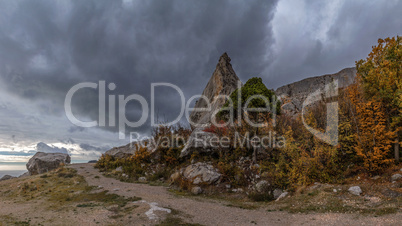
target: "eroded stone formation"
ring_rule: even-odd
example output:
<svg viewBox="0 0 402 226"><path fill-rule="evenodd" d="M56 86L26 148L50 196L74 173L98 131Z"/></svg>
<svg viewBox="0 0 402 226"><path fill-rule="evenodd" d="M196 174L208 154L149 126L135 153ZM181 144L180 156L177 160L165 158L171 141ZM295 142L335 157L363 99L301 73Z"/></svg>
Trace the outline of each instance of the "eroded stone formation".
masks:
<svg viewBox="0 0 402 226"><path fill-rule="evenodd" d="M213 73L202 94L211 104L211 111L193 111L190 116L190 120L194 123L199 125L204 124L211 122L211 118L216 111L222 108L227 99L222 98L218 98L219 95L225 95L229 96L234 90L236 90L241 82L232 67L230 63L231 59L225 52L220 58L215 70ZM205 99L201 98L195 103L195 108L207 108L207 103ZM190 125L194 128L200 126L194 125Z"/></svg>
<svg viewBox="0 0 402 226"><path fill-rule="evenodd" d="M311 94L319 89L324 89L325 86L333 81L338 80L338 88L343 88L348 86L353 83L354 79L356 75L356 68L346 68L334 74L329 74L320 76L312 77L296 82L280 87L274 92L281 100L282 104L281 108L283 113L288 114L292 116L296 115L300 113L302 109L303 103L309 94Z"/></svg>

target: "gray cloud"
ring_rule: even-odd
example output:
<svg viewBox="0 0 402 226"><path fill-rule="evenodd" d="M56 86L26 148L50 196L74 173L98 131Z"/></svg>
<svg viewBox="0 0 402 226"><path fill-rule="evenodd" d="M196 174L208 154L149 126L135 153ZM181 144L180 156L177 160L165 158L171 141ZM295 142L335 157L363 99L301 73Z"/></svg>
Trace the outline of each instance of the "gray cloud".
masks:
<svg viewBox="0 0 402 226"><path fill-rule="evenodd" d="M62 147L61 148L53 146L50 146L42 142L41 142L37 144L36 149L38 152L51 153L61 153L68 154L68 152L66 148Z"/></svg>
<svg viewBox="0 0 402 226"><path fill-rule="evenodd" d="M283 0L278 3L276 14L272 22L275 43L273 47L275 57L273 61L264 72L264 81L271 87L275 88L304 78L337 72L344 68L354 66L357 60L366 58L372 46L377 44L379 38L393 37L401 34L402 17L398 16L402 7L402 1L344 1L311 1Z"/></svg>
<svg viewBox="0 0 402 226"><path fill-rule="evenodd" d="M71 126L68 130L68 132L73 133L78 132L82 132L86 130L86 128L84 127L75 126Z"/></svg>
<svg viewBox="0 0 402 226"><path fill-rule="evenodd" d="M87 144L83 143L79 145L79 147L86 151L93 151L104 152L112 148L108 146L101 147L97 147Z"/></svg>

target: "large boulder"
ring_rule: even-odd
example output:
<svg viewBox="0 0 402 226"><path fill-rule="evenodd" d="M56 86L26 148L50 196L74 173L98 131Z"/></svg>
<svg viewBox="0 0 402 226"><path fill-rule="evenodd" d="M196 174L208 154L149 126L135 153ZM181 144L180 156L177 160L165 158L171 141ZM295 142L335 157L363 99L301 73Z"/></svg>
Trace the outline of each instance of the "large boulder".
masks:
<svg viewBox="0 0 402 226"><path fill-rule="evenodd" d="M218 63L214 72L203 92L202 95L203 98L199 98L195 105L195 108L208 108L208 101L211 105L209 106L211 107L210 111L198 111L195 109L190 115L190 124L193 129L197 127L204 127L211 122L211 119L214 113L216 113L225 104L226 100L225 98L219 98L219 95L223 95L228 96L237 89L240 84L241 87L241 82L232 67L230 63L231 59L225 52L220 58Z"/></svg>
<svg viewBox="0 0 402 226"><path fill-rule="evenodd" d="M62 164L68 164L71 162L71 158L68 154L58 153L48 153L38 152L27 162L26 166L30 174L30 175L34 175L48 172L57 168Z"/></svg>
<svg viewBox="0 0 402 226"><path fill-rule="evenodd" d="M204 153L211 153L217 151L220 146L218 142L219 140L217 135L213 133L203 131L203 128L196 128L192 133L189 138L188 141L185 146L182 150L180 156L181 157L190 157L193 152Z"/></svg>
<svg viewBox="0 0 402 226"><path fill-rule="evenodd" d="M217 183L221 178L221 175L218 170L213 167L212 165L205 163L197 162L199 163L192 164L185 168L182 174L185 179L192 182L192 184L198 185L199 184L205 184L209 185Z"/></svg>

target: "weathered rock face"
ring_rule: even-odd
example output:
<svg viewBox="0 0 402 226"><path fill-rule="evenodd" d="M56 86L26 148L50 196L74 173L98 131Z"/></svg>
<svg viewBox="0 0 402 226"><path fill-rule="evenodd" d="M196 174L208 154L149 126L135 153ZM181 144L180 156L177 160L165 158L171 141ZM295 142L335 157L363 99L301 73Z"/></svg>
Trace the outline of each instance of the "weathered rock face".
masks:
<svg viewBox="0 0 402 226"><path fill-rule="evenodd" d="M71 160L70 156L68 154L58 153L48 153L38 152L27 162L26 166L30 174L30 175L34 175L48 172L57 168L63 163L64 164L69 164Z"/></svg>
<svg viewBox="0 0 402 226"><path fill-rule="evenodd" d="M184 178L190 181L192 181L192 183L196 185L201 184L213 184L217 182L218 182L221 177L221 174L212 165L205 163L197 162L199 163L192 164L186 167L182 173Z"/></svg>
<svg viewBox="0 0 402 226"><path fill-rule="evenodd" d="M124 146L117 147L113 147L113 148L105 152L106 155L109 155L116 158L122 158L126 157L130 155L132 155L136 152L137 148L137 147L134 143L130 143Z"/></svg>
<svg viewBox="0 0 402 226"><path fill-rule="evenodd" d="M211 118L216 111L222 108L227 99L221 98L216 98L220 95L225 95L229 96L232 92L238 88L239 83L241 84L240 80L237 76L232 67L230 63L231 59L225 52L220 58L215 70L207 85L202 94L203 95L205 99L200 98L195 104L195 108L207 108L208 106L206 99L207 99L211 105L211 111L193 111L190 115L190 124L192 128L198 127L211 122Z"/></svg>
<svg viewBox="0 0 402 226"><path fill-rule="evenodd" d="M346 68L337 73L314 77L309 78L293 83L280 87L274 93L281 99L282 103L282 112L291 115L296 115L301 112L303 103L306 99L308 95L314 92L319 89L324 89L326 85L331 83L334 80L338 80L338 88L343 88L348 86L353 83L354 79L356 75L356 68Z"/></svg>
<svg viewBox="0 0 402 226"><path fill-rule="evenodd" d="M137 142L133 142L126 145L125 146L115 147L105 152L105 155L109 155L116 158L123 158L134 154L138 149L139 145ZM148 143L146 146L148 149L149 150L152 152L154 149L152 142L148 142ZM145 142L144 145L145 146ZM141 143L140 145L142 145Z"/></svg>
<svg viewBox="0 0 402 226"><path fill-rule="evenodd" d="M217 135L213 133L203 131L203 128L196 128L192 133L189 138L188 141L182 151L180 157L190 157L193 152L204 153L211 153L217 151L219 146L213 139L217 140Z"/></svg>

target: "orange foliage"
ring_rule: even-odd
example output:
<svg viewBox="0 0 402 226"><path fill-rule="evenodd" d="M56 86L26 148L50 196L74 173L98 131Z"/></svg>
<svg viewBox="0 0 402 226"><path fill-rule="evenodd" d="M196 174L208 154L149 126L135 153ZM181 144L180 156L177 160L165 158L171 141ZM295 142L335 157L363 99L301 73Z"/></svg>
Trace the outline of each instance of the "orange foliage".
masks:
<svg viewBox="0 0 402 226"><path fill-rule="evenodd" d="M371 173L380 173L384 167L394 162L390 156L393 141L395 133L391 131L387 128L387 121L385 113L385 109L382 103L373 98L367 100L363 98L363 93L358 78L356 83L349 87L348 91L350 99L354 105L356 113L357 130L356 143L357 144L355 148L357 154L363 161L364 169Z"/></svg>

